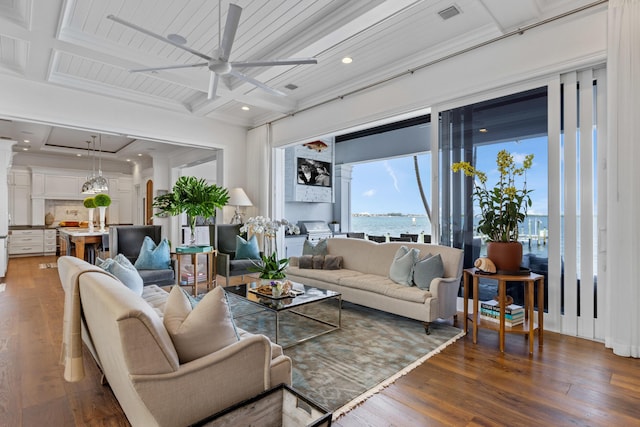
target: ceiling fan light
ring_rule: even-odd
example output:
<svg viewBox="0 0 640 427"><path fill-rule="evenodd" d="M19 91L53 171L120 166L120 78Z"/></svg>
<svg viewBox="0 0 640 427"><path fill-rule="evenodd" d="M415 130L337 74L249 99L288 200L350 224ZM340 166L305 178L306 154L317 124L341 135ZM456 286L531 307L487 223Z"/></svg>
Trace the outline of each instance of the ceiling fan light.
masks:
<svg viewBox="0 0 640 427"><path fill-rule="evenodd" d="M182 36L178 34L172 33L167 35L167 39L177 44L183 45L187 43L187 39Z"/></svg>

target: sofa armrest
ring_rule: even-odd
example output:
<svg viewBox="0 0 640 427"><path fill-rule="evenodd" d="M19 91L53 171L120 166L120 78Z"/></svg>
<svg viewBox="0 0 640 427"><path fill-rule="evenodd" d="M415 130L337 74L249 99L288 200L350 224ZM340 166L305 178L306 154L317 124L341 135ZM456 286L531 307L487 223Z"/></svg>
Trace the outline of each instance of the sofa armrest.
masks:
<svg viewBox="0 0 640 427"><path fill-rule="evenodd" d="M460 278L454 278L436 278L432 280L430 287L430 291L433 297L438 299L438 312L437 317L444 319L451 317L457 314L457 300L460 284Z"/></svg>
<svg viewBox="0 0 640 427"><path fill-rule="evenodd" d="M144 375L132 375L131 380L141 399L161 426L173 426L188 425L241 401L256 395L270 387L271 348L269 339L262 335L252 335L220 350L188 363L180 365L177 371L166 374Z"/></svg>

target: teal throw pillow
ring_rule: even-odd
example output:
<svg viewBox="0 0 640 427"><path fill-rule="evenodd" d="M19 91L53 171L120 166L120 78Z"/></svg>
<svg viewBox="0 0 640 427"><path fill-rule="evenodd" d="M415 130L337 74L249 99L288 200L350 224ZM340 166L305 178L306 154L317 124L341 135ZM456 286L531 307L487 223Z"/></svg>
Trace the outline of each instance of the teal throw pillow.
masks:
<svg viewBox="0 0 640 427"><path fill-rule="evenodd" d="M236 236L236 250L235 259L260 259L260 253L259 249L256 235L253 235L248 241L240 236Z"/></svg>
<svg viewBox="0 0 640 427"><path fill-rule="evenodd" d="M114 259L110 258L103 260L98 259L98 266L104 270L112 274L117 278L128 288L138 295L142 295L143 289L143 280L137 270L123 254L118 254Z"/></svg>
<svg viewBox="0 0 640 427"><path fill-rule="evenodd" d="M135 268L139 270L148 270L169 269L171 263L169 243L165 237L157 246L153 240L148 236L145 236L139 255L134 264Z"/></svg>
<svg viewBox="0 0 640 427"><path fill-rule="evenodd" d="M303 255L320 255L324 256L327 255L327 239L321 239L318 243L314 245L309 241L305 239L303 246Z"/></svg>
<svg viewBox="0 0 640 427"><path fill-rule="evenodd" d="M430 290L431 281L435 278L440 278L444 277L444 268L441 256L437 255L423 258L415 263L413 271L413 281L416 286L424 290Z"/></svg>
<svg viewBox="0 0 640 427"><path fill-rule="evenodd" d="M402 245L397 251L395 255L389 271L389 278L396 283L407 286L412 286L411 282L413 267L417 260L420 252L416 249L410 249L406 246Z"/></svg>

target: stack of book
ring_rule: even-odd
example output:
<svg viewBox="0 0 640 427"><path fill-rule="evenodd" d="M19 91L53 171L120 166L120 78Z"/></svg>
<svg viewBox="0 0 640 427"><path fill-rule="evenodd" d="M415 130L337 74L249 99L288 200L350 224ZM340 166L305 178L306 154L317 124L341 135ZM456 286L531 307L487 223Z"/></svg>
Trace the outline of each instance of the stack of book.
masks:
<svg viewBox="0 0 640 427"><path fill-rule="evenodd" d="M487 301L481 301L480 312L480 318L483 320L499 323L500 321L500 307L498 301L492 300ZM525 323L524 322L524 309L521 305L511 304L505 307L505 326L511 327Z"/></svg>
<svg viewBox="0 0 640 427"><path fill-rule="evenodd" d="M184 273L184 271L181 275L180 282L181 285L192 285L194 282L194 277L192 273ZM199 283L202 282L206 281L206 275L203 273L199 272L197 276L197 280Z"/></svg>

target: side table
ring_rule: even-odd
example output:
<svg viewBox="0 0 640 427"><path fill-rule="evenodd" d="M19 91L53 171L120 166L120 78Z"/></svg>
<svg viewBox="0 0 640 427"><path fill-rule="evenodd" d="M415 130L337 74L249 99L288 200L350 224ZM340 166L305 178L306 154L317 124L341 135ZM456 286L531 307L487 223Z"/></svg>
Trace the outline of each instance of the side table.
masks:
<svg viewBox="0 0 640 427"><path fill-rule="evenodd" d="M216 260L217 251L211 246L199 246L181 246L176 248L177 266L178 284L180 284L181 277L181 259L183 255L190 255L192 264L194 269L193 282L193 295L197 296L198 277L197 270L197 256L202 254L207 256L206 281L207 290L210 290L216 286L217 271Z"/></svg>
<svg viewBox="0 0 640 427"><path fill-rule="evenodd" d="M533 273L526 275L494 274L485 274L474 268L464 269L464 329L467 333L469 320L473 321L473 342L477 344L477 335L478 327L499 331L499 341L500 351L504 353L505 333L514 333L528 335L529 341L529 354L533 353L535 331L538 331L538 346L543 347L544 288L544 276ZM478 284L480 278L495 280L498 282L498 294L500 310L500 320L498 324L487 321L482 322L478 315L479 311ZM506 282L523 282L525 287L525 320L523 324L511 327L505 327ZM473 283L473 314L468 314L468 306L470 279ZM534 286L537 286L538 298L538 316L537 323L534 319Z"/></svg>

